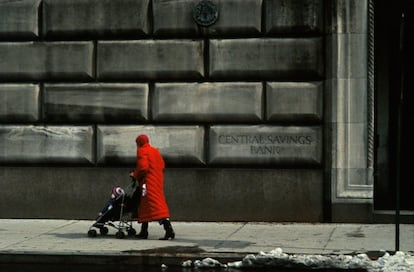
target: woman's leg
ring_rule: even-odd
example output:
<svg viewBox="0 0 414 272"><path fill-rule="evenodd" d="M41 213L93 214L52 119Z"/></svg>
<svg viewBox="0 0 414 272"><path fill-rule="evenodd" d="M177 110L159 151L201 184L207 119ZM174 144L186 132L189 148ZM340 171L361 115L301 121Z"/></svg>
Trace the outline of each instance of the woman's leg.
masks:
<svg viewBox="0 0 414 272"><path fill-rule="evenodd" d="M170 238L173 239L175 238L175 233L173 229L170 221L169 218L166 218L159 221L160 225L163 225L165 232L166 230L165 236L160 238L159 240L169 240Z"/></svg>
<svg viewBox="0 0 414 272"><path fill-rule="evenodd" d="M143 239L147 239L148 237L148 222L144 222L142 223L141 224L141 229L140 234L139 232L136 236L136 238Z"/></svg>

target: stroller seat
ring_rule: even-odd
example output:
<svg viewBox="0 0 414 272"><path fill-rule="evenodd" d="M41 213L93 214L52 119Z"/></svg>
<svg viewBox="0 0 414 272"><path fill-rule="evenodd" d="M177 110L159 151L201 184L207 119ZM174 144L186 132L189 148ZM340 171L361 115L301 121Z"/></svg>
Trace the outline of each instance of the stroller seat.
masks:
<svg viewBox="0 0 414 272"><path fill-rule="evenodd" d="M87 233L89 237L97 237L97 228L101 235L106 235L109 231L108 226L117 229L116 236L118 238L125 238L125 231L130 236L136 235L136 230L132 226L132 221L137 215L139 193L137 192L137 187L134 180L128 187L126 192L122 187L118 186L113 187L112 190L111 196L107 203L99 214L94 223L90 227Z"/></svg>

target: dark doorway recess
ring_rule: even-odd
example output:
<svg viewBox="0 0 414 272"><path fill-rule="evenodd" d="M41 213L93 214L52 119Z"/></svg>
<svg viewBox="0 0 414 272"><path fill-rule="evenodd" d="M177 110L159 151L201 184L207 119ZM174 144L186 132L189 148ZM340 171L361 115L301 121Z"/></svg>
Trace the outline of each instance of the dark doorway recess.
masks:
<svg viewBox="0 0 414 272"><path fill-rule="evenodd" d="M374 210L392 210L396 208L396 181L399 170L400 176L400 209L414 211L414 132L414 87L414 0L375 0L375 92L376 102L375 106L376 138L376 155L374 187ZM403 24L403 30L402 41L400 33ZM403 95L402 104L400 103L401 91ZM400 117L401 122L400 129L398 123ZM400 153L397 147L400 142ZM400 19L403 12L404 20Z"/></svg>

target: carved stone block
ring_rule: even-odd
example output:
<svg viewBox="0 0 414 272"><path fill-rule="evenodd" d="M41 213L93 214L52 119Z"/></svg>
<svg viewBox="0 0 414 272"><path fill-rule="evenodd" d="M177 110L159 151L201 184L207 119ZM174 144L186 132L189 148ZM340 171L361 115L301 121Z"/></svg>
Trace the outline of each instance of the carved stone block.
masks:
<svg viewBox="0 0 414 272"><path fill-rule="evenodd" d="M321 122L323 117L323 82L269 82L266 84L267 104L267 118L269 121L288 122L308 122L310 123Z"/></svg>
<svg viewBox="0 0 414 272"><path fill-rule="evenodd" d="M193 122L256 122L261 120L262 116L262 83L242 83L236 82L234 83L157 83L152 101L153 120L162 121Z"/></svg>
<svg viewBox="0 0 414 272"><path fill-rule="evenodd" d="M2 60L0 63L0 80L45 80L50 79L83 80L87 80L93 77L93 42L5 42L0 44L0 56L2 56Z"/></svg>
<svg viewBox="0 0 414 272"><path fill-rule="evenodd" d="M149 136L151 145L159 149L164 158L166 164L191 164L199 165L204 164L204 128L199 126L98 126L97 143L97 160L99 164L104 164L108 165L115 164L119 164L129 165L135 168L136 154L136 146L135 139L140 134L145 134Z"/></svg>
<svg viewBox="0 0 414 272"><path fill-rule="evenodd" d="M266 33L308 33L319 34L323 33L323 24L324 20L323 5L324 0L265 0Z"/></svg>
<svg viewBox="0 0 414 272"><path fill-rule="evenodd" d="M322 38L279 38L259 39L253 38L251 39L232 39L210 40L209 53L210 58L209 65L210 76L215 79L226 79L228 80L232 78L245 80L248 79L293 79L316 80L324 77L323 50Z"/></svg>
<svg viewBox="0 0 414 272"><path fill-rule="evenodd" d="M39 120L39 85L35 84L0 84L0 123L23 122L35 122Z"/></svg>
<svg viewBox="0 0 414 272"><path fill-rule="evenodd" d="M83 122L98 123L115 122L119 123L143 121L147 119L148 113L148 84L130 84L118 83L110 84L46 84L44 94L44 104L45 120L53 122Z"/></svg>
<svg viewBox="0 0 414 272"><path fill-rule="evenodd" d="M23 126L7 125L5 126L0 126L0 155L0 162L3 164L17 164L69 164L90 165L94 163L94 134L93 127L89 126Z"/></svg>
<svg viewBox="0 0 414 272"><path fill-rule="evenodd" d="M321 127L270 126L256 125L258 126L214 126L210 127L209 136L209 163L216 165L237 165L286 166L317 166L322 164L322 131Z"/></svg>
<svg viewBox="0 0 414 272"><path fill-rule="evenodd" d="M104 37L132 35L136 37L144 35L148 33L149 24L148 7L150 0L86 0L61 0L57 1L51 0L43 0L43 16L44 14L43 26L44 32L47 37L66 37L73 36Z"/></svg>
<svg viewBox="0 0 414 272"><path fill-rule="evenodd" d="M203 49L203 42L199 40L141 40L137 41L98 41L98 52L97 56L98 60L97 74L99 79L145 79L149 80L172 79L185 79L189 78L194 79L201 78L204 74Z"/></svg>
<svg viewBox="0 0 414 272"><path fill-rule="evenodd" d="M215 3L218 11L218 18L215 23L207 27L199 27L193 19L193 8L201 1L197 0L177 1L153 0L154 26L154 35L192 35L203 34L211 36L218 35L222 35L227 36L240 34L244 35L251 34L258 34L261 30L262 4L262 0L228 0Z"/></svg>
<svg viewBox="0 0 414 272"><path fill-rule="evenodd" d="M38 26L39 16L38 11L41 0L22 0L18 1L1 1L0 4L0 40L4 39L21 38L26 38L31 39L36 37L39 35Z"/></svg>

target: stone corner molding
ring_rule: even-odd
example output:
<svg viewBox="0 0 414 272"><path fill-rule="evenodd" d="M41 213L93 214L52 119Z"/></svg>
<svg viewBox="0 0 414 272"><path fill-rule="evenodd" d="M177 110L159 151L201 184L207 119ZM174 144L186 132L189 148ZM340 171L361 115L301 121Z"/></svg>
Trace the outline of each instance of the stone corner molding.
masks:
<svg viewBox="0 0 414 272"><path fill-rule="evenodd" d="M367 64L366 67L366 92L367 96L365 105L366 109L366 120L358 124L354 123L349 119L341 120L333 130L331 135L334 140L331 147L336 155L332 156L333 162L330 171L332 202L356 202L373 203L374 166L375 162L374 153L374 138L375 134L374 119L374 110L375 106L374 91L374 0L368 0L363 4L367 6L367 11L364 18L360 18L361 22L366 22L368 26L366 34L367 51L365 55ZM355 137L366 140L359 144L354 144L346 137L356 135ZM346 80L356 79L350 70L349 73L340 75ZM347 95L340 103L343 105L347 105L352 102ZM349 6L338 5L336 8L351 9ZM337 111L346 109L346 107L338 106ZM360 35L360 33L349 33L346 35ZM347 117L349 115L338 113L338 115ZM360 160L360 164L356 165L355 161ZM337 62L336 65L340 66L343 64ZM335 18L338 19L346 20L346 18ZM336 50L345 50L338 47ZM341 52L344 54L349 54L349 52ZM345 135L340 134L345 133Z"/></svg>

